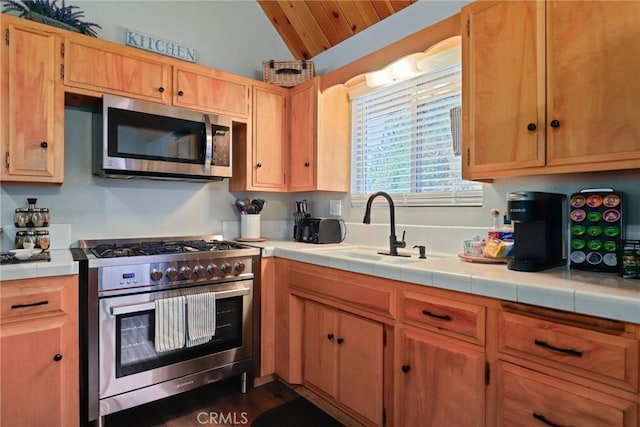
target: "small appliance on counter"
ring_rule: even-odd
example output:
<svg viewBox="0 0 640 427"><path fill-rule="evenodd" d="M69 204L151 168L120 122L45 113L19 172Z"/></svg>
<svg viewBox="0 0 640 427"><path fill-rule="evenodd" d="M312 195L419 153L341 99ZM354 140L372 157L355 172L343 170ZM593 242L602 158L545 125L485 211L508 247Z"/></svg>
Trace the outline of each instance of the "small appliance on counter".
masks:
<svg viewBox="0 0 640 427"><path fill-rule="evenodd" d="M623 193L608 189L585 189L571 195L570 204L570 267L575 268L594 271L609 272L618 272L618 250L624 237L622 207Z"/></svg>
<svg viewBox="0 0 640 427"><path fill-rule="evenodd" d="M508 261L508 268L512 270L529 272L540 271L567 264L567 216L566 195L562 194L530 191L508 193L507 198L509 220L514 222L514 239L513 258Z"/></svg>
<svg viewBox="0 0 640 427"><path fill-rule="evenodd" d="M296 231L295 240L300 242L321 244L336 243L342 242L346 236L346 227L343 233L344 222L342 219L330 218L321 218L305 217L300 220L296 227Z"/></svg>

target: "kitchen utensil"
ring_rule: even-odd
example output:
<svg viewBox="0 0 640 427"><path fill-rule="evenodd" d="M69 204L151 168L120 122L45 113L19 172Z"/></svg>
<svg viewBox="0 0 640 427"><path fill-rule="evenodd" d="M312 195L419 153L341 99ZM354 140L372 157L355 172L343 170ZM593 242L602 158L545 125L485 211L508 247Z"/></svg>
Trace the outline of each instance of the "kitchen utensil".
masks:
<svg viewBox="0 0 640 427"><path fill-rule="evenodd" d="M260 213L263 209L266 202L262 199L254 199L251 204L256 208L256 213Z"/></svg>
<svg viewBox="0 0 640 427"><path fill-rule="evenodd" d="M241 199L237 199L235 202L235 204L237 211L241 214L247 213L246 212L246 206L247 208L245 201Z"/></svg>

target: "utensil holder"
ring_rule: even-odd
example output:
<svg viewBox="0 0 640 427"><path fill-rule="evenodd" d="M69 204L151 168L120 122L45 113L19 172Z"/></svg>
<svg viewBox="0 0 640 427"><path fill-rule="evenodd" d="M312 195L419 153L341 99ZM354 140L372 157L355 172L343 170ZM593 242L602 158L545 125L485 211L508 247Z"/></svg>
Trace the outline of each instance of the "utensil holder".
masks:
<svg viewBox="0 0 640 427"><path fill-rule="evenodd" d="M240 216L241 220L240 229L241 233L240 237L246 239L253 239L261 237L261 226L260 228L261 214L246 214Z"/></svg>

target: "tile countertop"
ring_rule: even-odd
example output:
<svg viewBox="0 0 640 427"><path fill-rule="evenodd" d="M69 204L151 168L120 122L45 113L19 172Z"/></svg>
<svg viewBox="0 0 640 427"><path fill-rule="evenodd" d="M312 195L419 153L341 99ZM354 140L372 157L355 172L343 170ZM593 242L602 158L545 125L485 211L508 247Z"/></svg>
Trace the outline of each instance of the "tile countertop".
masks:
<svg viewBox="0 0 640 427"><path fill-rule="evenodd" d="M505 264L480 264L461 261L456 254L435 254L430 258L427 250L427 260L417 260L417 250L404 249L399 252L411 254L415 261L408 264L393 264L349 258L340 255L340 250L332 254L332 249L362 248L362 246L344 243L338 244L316 245L287 241L270 240L255 245L263 248L263 257L273 256L375 276L506 300L640 324L640 280L622 278L613 273L596 273L562 267L539 272L520 272L509 270Z"/></svg>
<svg viewBox="0 0 640 427"><path fill-rule="evenodd" d="M51 261L42 261L26 262L14 264L7 264L0 266L0 281L34 278L53 276L76 274L79 272L78 263L74 261L70 249L50 249Z"/></svg>

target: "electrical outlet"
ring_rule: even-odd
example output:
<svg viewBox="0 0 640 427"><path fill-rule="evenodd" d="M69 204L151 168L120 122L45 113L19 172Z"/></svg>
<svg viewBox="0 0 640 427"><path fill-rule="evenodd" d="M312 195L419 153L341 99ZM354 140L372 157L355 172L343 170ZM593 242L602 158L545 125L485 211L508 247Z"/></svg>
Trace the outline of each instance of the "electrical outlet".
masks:
<svg viewBox="0 0 640 427"><path fill-rule="evenodd" d="M341 200L330 200L329 214L332 216L341 216Z"/></svg>

